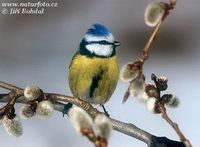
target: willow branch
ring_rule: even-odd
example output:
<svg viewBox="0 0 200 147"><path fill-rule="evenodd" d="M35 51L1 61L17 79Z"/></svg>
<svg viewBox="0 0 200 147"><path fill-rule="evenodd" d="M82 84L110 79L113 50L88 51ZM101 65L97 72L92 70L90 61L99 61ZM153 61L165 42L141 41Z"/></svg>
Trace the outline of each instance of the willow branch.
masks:
<svg viewBox="0 0 200 147"><path fill-rule="evenodd" d="M184 143L186 147L192 147L192 145L188 139L186 139L186 138L179 128L177 123L173 122L168 115L165 108L163 107L160 109L162 114L163 119L165 119L165 120L175 131L179 137L182 143L183 142Z"/></svg>
<svg viewBox="0 0 200 147"><path fill-rule="evenodd" d="M170 10L174 9L175 6L177 1L175 0L170 0L170 1L164 16L163 17L156 26L154 30L148 40L146 44L143 49L143 51L140 57L139 56L140 61L144 62L144 61L148 59L149 55L149 50L150 48L157 36L161 27L161 26L168 15L169 15L170 11Z"/></svg>
<svg viewBox="0 0 200 147"><path fill-rule="evenodd" d="M118 120L111 118L110 119L114 130L137 139L145 143L150 147L157 147L161 146L168 147L184 147L183 143L176 141L171 140L165 137L158 137L151 134L139 128L133 124L129 123L122 122ZM63 112L64 106L66 102L69 102L74 104L82 108L86 111L93 117L102 112L99 111L90 104L78 98L77 98L70 96L60 94L46 93L44 95L54 103L54 109L60 112ZM0 87L9 90L13 91L17 91L21 96L17 98L15 102L18 103L27 103L27 100L24 98L23 93L23 89L7 83L0 81ZM12 100L12 96L11 98L9 94L0 94L0 102L8 102Z"/></svg>
<svg viewBox="0 0 200 147"><path fill-rule="evenodd" d="M149 39L146 44L140 57L138 58L143 62L148 59L149 55L149 50L156 37L159 32L161 26L163 22L164 21L160 21L149 38Z"/></svg>

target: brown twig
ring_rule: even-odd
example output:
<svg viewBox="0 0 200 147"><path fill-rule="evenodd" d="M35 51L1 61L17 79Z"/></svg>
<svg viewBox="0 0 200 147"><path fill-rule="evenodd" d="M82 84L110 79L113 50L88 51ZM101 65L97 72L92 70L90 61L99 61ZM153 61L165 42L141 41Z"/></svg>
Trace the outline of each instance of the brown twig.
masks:
<svg viewBox="0 0 200 147"><path fill-rule="evenodd" d="M139 60L141 60L143 62L148 59L149 55L149 50L156 37L159 32L161 26L163 22L163 21L164 20L160 21L154 30L147 42L140 57L139 56Z"/></svg>
<svg viewBox="0 0 200 147"><path fill-rule="evenodd" d="M162 24L163 24L163 22L169 14L169 11L173 9L174 9L174 8L176 4L176 0L170 0L168 7L166 7L166 11L164 16L163 17L156 26L154 30L148 40L144 48L142 53L139 58L139 60L143 62L148 59L149 55L149 50L152 44L156 38L158 34Z"/></svg>
<svg viewBox="0 0 200 147"><path fill-rule="evenodd" d="M162 24L163 24L163 22L169 14L170 10L174 9L175 6L177 1L175 0L170 0L169 4L166 4L166 8L165 13L163 17L156 26L154 30L148 40L144 48L142 53L139 58L139 61L141 61L141 66L143 66L143 64L149 57L149 50L152 44L155 40L158 34ZM184 143L186 147L192 147L192 146L189 140L188 141L180 130L178 126L178 124L174 123L168 116L165 109L164 104L161 108L162 117L171 125L176 132L180 138L180 140ZM129 88L128 88L124 95L123 102L124 102L128 99L129 95ZM134 65L137 61L136 61L132 64ZM160 98L160 94L159 92L159 96ZM141 69L143 69L142 67Z"/></svg>
<svg viewBox="0 0 200 147"><path fill-rule="evenodd" d="M13 91L8 94L10 98L8 101L8 102L4 107L0 108L0 117L4 115L8 115L6 116L11 119L15 117L15 110L14 106L17 100L20 96L22 96L22 94L20 94L18 91L18 93L12 90ZM12 85L8 84L8 88L12 87ZM16 90L16 87L14 87L12 88Z"/></svg>
<svg viewBox="0 0 200 147"><path fill-rule="evenodd" d="M162 114L162 118L166 120L166 121L175 131L179 137L182 143L183 142L184 143L186 147L192 147L192 146L189 140L187 139L186 138L179 128L177 123L173 122L168 115L166 111L166 109L163 104L160 108L161 114Z"/></svg>
<svg viewBox="0 0 200 147"><path fill-rule="evenodd" d="M16 92L16 94L22 94L23 93L23 89L10 84L6 83L2 81L0 81L0 87L8 90Z"/></svg>
<svg viewBox="0 0 200 147"><path fill-rule="evenodd" d="M152 73L151 78L154 82L155 85L148 85L148 87L146 88L155 89L154 92L149 93L150 90L148 90L146 91L149 96L151 97L153 96L151 95L156 95L152 97L155 97L156 98L158 103L157 104L157 108L155 105L155 112L160 113L162 114L163 120L164 118L169 125L175 130L181 141L182 142L184 143L186 147L192 147L192 146L189 140L188 141L180 130L177 123L173 122L169 117L166 111L165 103L166 105L167 101L167 98L169 101L172 97L172 94L165 94L161 96L161 92L166 90L168 86L167 81L168 83L168 79L158 78L157 77L154 73L153 75ZM154 93L156 94L152 94L153 93Z"/></svg>

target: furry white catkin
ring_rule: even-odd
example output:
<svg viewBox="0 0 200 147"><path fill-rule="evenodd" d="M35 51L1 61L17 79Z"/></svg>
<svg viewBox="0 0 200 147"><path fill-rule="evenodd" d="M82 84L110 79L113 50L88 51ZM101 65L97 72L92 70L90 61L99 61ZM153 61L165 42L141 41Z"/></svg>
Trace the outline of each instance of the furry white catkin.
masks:
<svg viewBox="0 0 200 147"><path fill-rule="evenodd" d="M71 123L75 129L80 135L81 133L81 129L84 128L93 129L93 121L90 115L85 111L81 108L77 107L74 107L70 109L68 115L69 113L69 118L71 122Z"/></svg>
<svg viewBox="0 0 200 147"><path fill-rule="evenodd" d="M132 63L128 63L126 64L121 68L120 73L120 79L125 82L130 82L137 78L139 74L139 70L136 68L130 68L129 64L131 64Z"/></svg>
<svg viewBox="0 0 200 147"><path fill-rule="evenodd" d="M54 111L54 107L51 101L47 100L44 100L40 102L37 106L36 110L36 114L39 118L44 119L49 119L52 115Z"/></svg>
<svg viewBox="0 0 200 147"><path fill-rule="evenodd" d="M174 108L178 107L180 103L179 99L175 96L173 95L171 99L169 99L169 100L166 104L166 106L173 108Z"/></svg>
<svg viewBox="0 0 200 147"><path fill-rule="evenodd" d="M146 105L147 110L153 113L155 113L155 111L157 99L153 97L151 97L147 100Z"/></svg>
<svg viewBox="0 0 200 147"><path fill-rule="evenodd" d="M24 95L26 99L27 97L27 100L30 100L28 101L36 99L41 95L41 91L39 87L35 85L31 86L27 86L24 91Z"/></svg>
<svg viewBox="0 0 200 147"><path fill-rule="evenodd" d="M23 130L22 125L20 120L16 115L15 118L11 119L10 119L6 116L4 116L2 120L2 123L5 129L5 130L10 136L17 137L21 136L23 134Z"/></svg>
<svg viewBox="0 0 200 147"><path fill-rule="evenodd" d="M144 19L146 24L151 27L155 27L162 19L165 13L166 9L166 4L162 2L156 2L155 4L155 2L150 4L146 7L144 15Z"/></svg>
<svg viewBox="0 0 200 147"><path fill-rule="evenodd" d="M103 138L108 140L111 135L112 130L112 126L110 121L108 117L102 114L100 114L96 116L94 121L95 127L94 126L95 130L94 130L96 135Z"/></svg>
<svg viewBox="0 0 200 147"><path fill-rule="evenodd" d="M25 120L26 120L34 116L35 114L35 113L29 105L26 104L24 105L20 108L19 114L20 118L24 119Z"/></svg>
<svg viewBox="0 0 200 147"><path fill-rule="evenodd" d="M146 102L148 98L148 96L145 91L145 82L142 76L140 76L138 77L130 83L130 85L129 89L130 95L135 97L141 102Z"/></svg>

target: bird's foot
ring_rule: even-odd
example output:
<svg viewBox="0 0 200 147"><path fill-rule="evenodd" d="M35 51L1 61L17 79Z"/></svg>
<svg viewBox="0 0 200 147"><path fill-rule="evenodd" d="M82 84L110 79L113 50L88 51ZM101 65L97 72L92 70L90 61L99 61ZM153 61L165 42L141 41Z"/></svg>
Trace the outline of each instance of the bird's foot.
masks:
<svg viewBox="0 0 200 147"><path fill-rule="evenodd" d="M64 116L64 115L68 113L69 109L72 108L73 104L71 103L67 103L69 104L65 104L64 106L63 113L62 111L63 114L63 118Z"/></svg>
<svg viewBox="0 0 200 147"><path fill-rule="evenodd" d="M104 106L105 105L101 105L106 116L109 117L111 116L109 114L107 110L106 112L106 110Z"/></svg>

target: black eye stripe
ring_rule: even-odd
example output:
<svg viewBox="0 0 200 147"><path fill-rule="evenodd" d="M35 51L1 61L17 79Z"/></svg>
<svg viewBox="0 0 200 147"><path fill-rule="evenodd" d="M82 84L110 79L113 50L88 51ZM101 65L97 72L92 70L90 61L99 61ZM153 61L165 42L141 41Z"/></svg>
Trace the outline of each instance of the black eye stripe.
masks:
<svg viewBox="0 0 200 147"><path fill-rule="evenodd" d="M89 44L95 44L108 45L113 45L115 44L104 40L100 41L93 41L86 43Z"/></svg>

